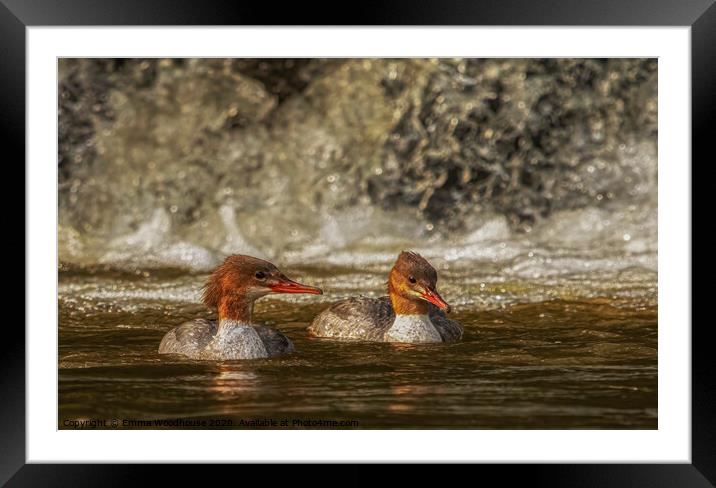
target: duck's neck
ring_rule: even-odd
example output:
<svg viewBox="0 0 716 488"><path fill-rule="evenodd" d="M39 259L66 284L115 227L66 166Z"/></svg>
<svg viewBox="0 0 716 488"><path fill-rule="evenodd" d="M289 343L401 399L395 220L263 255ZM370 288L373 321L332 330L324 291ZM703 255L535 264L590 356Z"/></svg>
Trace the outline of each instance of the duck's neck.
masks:
<svg viewBox="0 0 716 488"><path fill-rule="evenodd" d="M218 308L219 320L219 328L232 328L241 325L251 325L254 300L243 297L226 297L221 300Z"/></svg>
<svg viewBox="0 0 716 488"><path fill-rule="evenodd" d="M429 310L429 306L427 302L423 300L406 297L398 293L391 281L389 284L389 295L394 311L396 315L427 315Z"/></svg>

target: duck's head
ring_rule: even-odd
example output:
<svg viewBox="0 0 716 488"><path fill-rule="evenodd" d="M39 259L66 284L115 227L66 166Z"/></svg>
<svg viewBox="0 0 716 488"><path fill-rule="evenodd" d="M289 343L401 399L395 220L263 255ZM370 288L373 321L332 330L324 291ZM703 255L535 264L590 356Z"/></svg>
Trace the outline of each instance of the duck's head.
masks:
<svg viewBox="0 0 716 488"><path fill-rule="evenodd" d="M323 294L321 289L299 283L288 278L274 265L268 261L245 255L231 255L210 275L204 287L203 298L204 304L210 308L218 309L220 317L232 318L242 306L251 304L257 299L270 293L294 293Z"/></svg>
<svg viewBox="0 0 716 488"><path fill-rule="evenodd" d="M426 314L428 307L426 302L432 303L442 310L449 312L451 307L442 299L437 290L437 272L430 263L417 253L402 251L390 272L389 283L389 293L396 314Z"/></svg>

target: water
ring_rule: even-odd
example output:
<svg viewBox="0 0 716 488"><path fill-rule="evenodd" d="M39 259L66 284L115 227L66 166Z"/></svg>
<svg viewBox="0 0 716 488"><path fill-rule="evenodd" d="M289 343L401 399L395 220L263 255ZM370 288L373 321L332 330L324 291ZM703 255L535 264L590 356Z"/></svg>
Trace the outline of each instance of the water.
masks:
<svg viewBox="0 0 716 488"><path fill-rule="evenodd" d="M229 253L239 251L283 262L321 259L360 240L396 239L423 246L449 232L468 234L494 215L504 216L510 229L537 230L554 212L587 209L609 214L615 205L655 208L657 166L656 129L656 59L501 59L201 60L104 60L64 60L60 61L59 176L60 261L80 265L106 264L125 268L174 267L208 270ZM576 222L556 234L557 238L578 239L585 223ZM607 231L620 222L607 216L601 219Z"/></svg>
<svg viewBox="0 0 716 488"><path fill-rule="evenodd" d="M228 362L203 362L158 355L156 351L164 332L188 318L212 316L199 303L200 287L208 274L180 269L119 270L103 266L62 268L59 275L59 428L70 428L64 421L95 418L131 422L122 428L151 428L136 420L218 421L204 428L246 428L261 420L266 428L311 428L297 421L343 421L349 424L318 424L317 428L657 429L657 344L656 255L654 249L622 239L625 226L617 230L621 245L594 247L594 238L605 239L603 229L585 240L546 247L552 232L544 231L542 245L536 235L502 240L499 219L468 238L454 249L441 245L420 249L438 267L440 293L455 307L454 318L466 326L462 342L444 345L403 345L332 341L308 337L305 330L312 318L332 301L348 295L382 295L392 255L385 244L314 258L314 262L282 266L290 276L324 288L324 296L271 296L256 302L255 319L278 327L294 341L298 353L278 359ZM585 223L591 215L560 215L554 232L570 218ZM654 224L642 222L637 228L629 228L636 239ZM279 426L264 424L273 418Z"/></svg>
<svg viewBox="0 0 716 488"><path fill-rule="evenodd" d="M59 424L90 419L118 420L119 428L157 428L149 420L217 421L216 428L254 427L248 421L288 421L286 428L305 428L304 420L345 422L349 428L560 428L653 429L657 427L657 64L655 59L295 60L103 60L60 60L58 205L59 223ZM256 320L277 325L296 345L297 353L284 358L243 362L198 362L156 354L163 333L187 319L212 315L199 304L200 289L208 273L230 253L244 253L271 260L292 277L324 288L323 296L271 296L257 302ZM334 300L358 294L382 296L392 260L404 249L421 252L439 271L438 288L466 329L458 344L425 346L335 342L306 337L305 329L315 315Z"/></svg>

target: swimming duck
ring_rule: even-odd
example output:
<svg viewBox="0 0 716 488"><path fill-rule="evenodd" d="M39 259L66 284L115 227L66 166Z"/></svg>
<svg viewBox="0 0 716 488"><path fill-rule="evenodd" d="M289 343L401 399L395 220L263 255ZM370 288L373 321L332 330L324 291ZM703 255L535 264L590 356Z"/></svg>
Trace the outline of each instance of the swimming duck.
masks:
<svg viewBox="0 0 716 488"><path fill-rule="evenodd" d="M390 272L388 287L389 296L375 299L365 297L351 298L335 303L316 317L308 329L309 334L318 337L352 339L382 342L421 343L433 343L457 341L462 337L463 328L459 323L447 318L444 312L449 312L450 307L436 291L437 273L430 263L417 253L403 251L399 256Z"/></svg>
<svg viewBox="0 0 716 488"><path fill-rule="evenodd" d="M253 323L252 318L253 305L256 300L270 293L296 293L323 294L320 289L290 280L271 263L254 257L242 255L230 255L210 276L205 284L202 300L207 307L218 311L218 321L195 319L184 323L172 329L163 337L158 350L160 354L170 353L181 354L193 359L214 360L251 359L273 357L294 352L294 346L286 336L274 328Z"/></svg>

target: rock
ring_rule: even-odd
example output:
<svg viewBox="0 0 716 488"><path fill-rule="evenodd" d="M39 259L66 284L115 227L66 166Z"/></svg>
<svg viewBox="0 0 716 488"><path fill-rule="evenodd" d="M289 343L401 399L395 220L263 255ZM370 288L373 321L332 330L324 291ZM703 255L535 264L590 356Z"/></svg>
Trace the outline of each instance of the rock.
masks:
<svg viewBox="0 0 716 488"><path fill-rule="evenodd" d="M376 208L386 212L412 213L415 221L455 232L477 216L499 213L507 217L513 229L529 230L554 211L648 200L656 183L656 60L638 59L314 59L290 60L152 59L60 60L59 153L59 199L61 228L80 235L60 242L90 241L94 243L115 242L117 237L132 235L159 210L168 216L167 240L180 238L207 249L222 250L239 241L246 248L286 250L311 242L328 220L353 209Z"/></svg>

